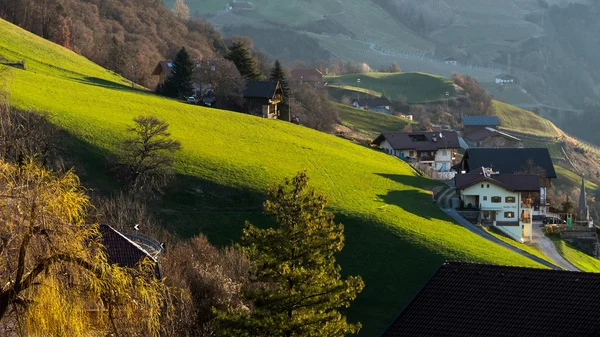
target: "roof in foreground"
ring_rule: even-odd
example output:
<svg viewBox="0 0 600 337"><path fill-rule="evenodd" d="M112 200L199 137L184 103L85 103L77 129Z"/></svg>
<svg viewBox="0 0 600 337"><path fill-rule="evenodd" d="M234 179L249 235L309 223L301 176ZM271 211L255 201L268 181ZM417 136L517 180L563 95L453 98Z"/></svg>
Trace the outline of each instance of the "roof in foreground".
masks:
<svg viewBox="0 0 600 337"><path fill-rule="evenodd" d="M497 126L501 125L500 121L498 117L499 116L462 116L461 119L463 126Z"/></svg>
<svg viewBox="0 0 600 337"><path fill-rule="evenodd" d="M587 337L598 336L600 332L600 274L466 263L462 262L448 262L443 265L398 317L382 336L387 337L468 337L475 336L499 337L518 336L571 337Z"/></svg>
<svg viewBox="0 0 600 337"><path fill-rule="evenodd" d="M159 276L158 264L156 259L140 246L115 229L110 226L102 223L99 227L103 245L106 251L107 259L110 264L116 264L122 267L132 268L136 268L138 264L147 259L151 260L156 266L156 274Z"/></svg>

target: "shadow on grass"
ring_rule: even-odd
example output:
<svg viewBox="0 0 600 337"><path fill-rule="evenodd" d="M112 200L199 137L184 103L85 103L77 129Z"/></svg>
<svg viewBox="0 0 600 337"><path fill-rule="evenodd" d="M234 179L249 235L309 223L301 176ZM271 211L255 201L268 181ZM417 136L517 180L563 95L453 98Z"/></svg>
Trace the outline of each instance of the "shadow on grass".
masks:
<svg viewBox="0 0 600 337"><path fill-rule="evenodd" d="M87 76L83 78L73 78L73 80L83 84L91 85L106 88L124 90L128 90L132 91L137 90L127 84L116 82L111 81L104 79L93 77Z"/></svg>
<svg viewBox="0 0 600 337"><path fill-rule="evenodd" d="M375 173L375 174L406 186L414 187L423 189L430 190L434 187L439 186L445 185L438 181L432 180L425 178L417 176L407 175L389 174L379 173Z"/></svg>
<svg viewBox="0 0 600 337"><path fill-rule="evenodd" d="M338 257L338 262L341 266L343 275L361 275L367 286L348 310L344 310L352 322L361 322L364 326L359 336L375 336L380 335L447 258L427 246L413 242L411 236L396 228L392 228L372 217L341 211L336 213L335 221L345 225L345 247ZM246 220L260 227L275 226L274 220L263 212L262 204L265 199L264 191L231 187L189 176L178 175L174 186L170 188L162 199L149 202L151 210L157 214L166 228L184 238L200 234L205 234L214 245L225 246L239 241ZM104 195L120 192L120 186L108 170L107 157L100 149L63 131L67 148L84 185ZM409 194L389 194L390 203L399 203L408 198L412 207L418 208L418 204L432 202L427 193ZM421 186L422 178L409 177L403 180ZM419 214L426 209L432 210L428 204Z"/></svg>

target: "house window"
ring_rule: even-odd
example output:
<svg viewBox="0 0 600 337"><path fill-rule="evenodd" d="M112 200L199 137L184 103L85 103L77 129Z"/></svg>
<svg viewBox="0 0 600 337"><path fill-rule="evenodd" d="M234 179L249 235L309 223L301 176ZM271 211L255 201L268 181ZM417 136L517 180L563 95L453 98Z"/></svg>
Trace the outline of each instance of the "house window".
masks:
<svg viewBox="0 0 600 337"><path fill-rule="evenodd" d="M504 218L511 219L515 217L515 213L513 212L504 212Z"/></svg>
<svg viewBox="0 0 600 337"><path fill-rule="evenodd" d="M410 151L409 154L410 157L414 157L414 151Z"/></svg>
<svg viewBox="0 0 600 337"><path fill-rule="evenodd" d="M515 197L506 197L505 200L506 203L515 203L516 201Z"/></svg>
<svg viewBox="0 0 600 337"><path fill-rule="evenodd" d="M487 184L487 188L491 187L489 186L491 185Z"/></svg>
<svg viewBox="0 0 600 337"><path fill-rule="evenodd" d="M447 156L447 150L443 149L445 150L442 150L442 156L445 156L443 157Z"/></svg>
<svg viewBox="0 0 600 337"><path fill-rule="evenodd" d="M484 184L481 184L481 188L484 188Z"/></svg>
<svg viewBox="0 0 600 337"><path fill-rule="evenodd" d="M494 196L492 197L491 198L491 202L494 203L501 203L502 199L500 196Z"/></svg>
<svg viewBox="0 0 600 337"><path fill-rule="evenodd" d="M483 201L487 201L487 196L483 196Z"/></svg>

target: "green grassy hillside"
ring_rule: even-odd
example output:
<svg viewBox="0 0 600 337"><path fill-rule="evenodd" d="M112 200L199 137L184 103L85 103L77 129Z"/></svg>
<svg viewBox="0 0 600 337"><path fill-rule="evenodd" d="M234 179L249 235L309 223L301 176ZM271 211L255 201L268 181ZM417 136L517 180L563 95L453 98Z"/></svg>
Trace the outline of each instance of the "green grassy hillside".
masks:
<svg viewBox="0 0 600 337"><path fill-rule="evenodd" d="M396 132L402 130L408 123L413 124L414 122L398 117L355 108L351 106L346 105L335 102L332 102L334 108L338 111L342 124L356 131L364 134L367 136L374 137L384 132Z"/></svg>
<svg viewBox="0 0 600 337"><path fill-rule="evenodd" d="M502 102L494 101L494 105L496 112L500 119L502 128L535 135L549 137L559 136L557 130L553 123L541 117L540 117L529 111L512 106Z"/></svg>
<svg viewBox="0 0 600 337"><path fill-rule="evenodd" d="M423 73L382 73L375 72L360 74L326 77L329 86L347 89L348 90L365 92L377 96L381 96L384 91L389 99L399 101L404 98L410 103L423 103L442 100L446 98L446 91L453 98L455 94L455 89L451 81L446 78ZM360 84L357 83L357 79L360 79Z"/></svg>
<svg viewBox="0 0 600 337"><path fill-rule="evenodd" d="M72 152L84 165L85 171L78 171L84 181L97 188L111 190L104 157L115 152L133 118L139 115L153 115L168 121L173 137L183 144L175 163L180 189L167 195L165 201L153 205L161 213L166 226L185 237L203 232L216 244L229 244L239 238L245 219L268 224L259 207L264 189L301 170L308 170L313 185L328 196L330 208L345 226L346 245L339 259L345 274L362 274L367 286L348 312L351 318L363 322L363 336L375 336L382 332L443 261L450 259L540 267L528 259L481 239L462 227L451 222L445 214L435 207L427 190L435 183L415 176L410 168L395 158L336 137L281 121L267 120L227 111L197 107L130 89L124 80L73 53L34 36L0 20L0 54L7 58L25 60L27 70L10 69L12 106L51 112L51 121L72 138Z"/></svg>
<svg viewBox="0 0 600 337"><path fill-rule="evenodd" d="M600 272L600 260L593 257L582 252L570 244L562 240L558 239L552 239L559 253L568 261L573 265L578 268L582 271L589 272Z"/></svg>

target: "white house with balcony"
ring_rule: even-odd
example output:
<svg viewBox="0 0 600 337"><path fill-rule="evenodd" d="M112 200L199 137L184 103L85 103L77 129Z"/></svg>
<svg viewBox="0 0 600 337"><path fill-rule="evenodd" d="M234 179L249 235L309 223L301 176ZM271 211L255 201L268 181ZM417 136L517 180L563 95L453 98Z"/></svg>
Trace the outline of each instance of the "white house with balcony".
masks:
<svg viewBox="0 0 600 337"><path fill-rule="evenodd" d="M456 157L456 153L460 148L459 135L454 131L443 131L441 132L409 132L387 133L382 134L375 139L372 144L383 150L387 153L398 157L408 162L424 164L429 166L440 172L450 172Z"/></svg>
<svg viewBox="0 0 600 337"><path fill-rule="evenodd" d="M539 177L535 175L519 174L501 174L484 167L465 174L455 175L455 184L457 192L460 196L462 207L479 209L480 214L479 219L483 225L494 226L512 238L520 242L532 240L532 218L535 199L539 199L540 189Z"/></svg>

